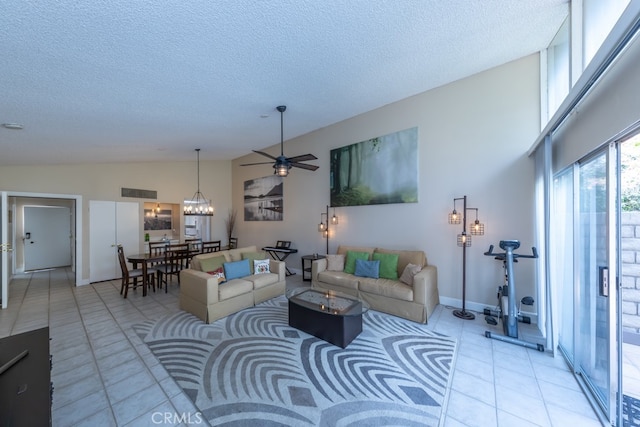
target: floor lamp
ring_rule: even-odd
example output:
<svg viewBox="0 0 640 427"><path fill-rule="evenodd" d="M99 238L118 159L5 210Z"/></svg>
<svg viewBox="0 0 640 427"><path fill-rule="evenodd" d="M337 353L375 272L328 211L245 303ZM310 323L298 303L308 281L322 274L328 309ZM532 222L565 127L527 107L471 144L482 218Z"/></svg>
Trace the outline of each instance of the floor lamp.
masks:
<svg viewBox="0 0 640 427"><path fill-rule="evenodd" d="M462 233L457 236L457 246L462 247L462 260L463 264L462 271L462 309L453 311L454 316L467 320L471 320L475 318L474 314L466 310L466 248L471 246L471 235L484 235L484 224L481 224L478 219L478 208L467 208L467 195L460 198L454 198L454 206L453 211L449 214L448 219L449 224L458 224L462 223ZM474 222L469 225L469 229L470 234L467 233L467 211L475 210L476 214L476 218ZM463 209L459 214L456 209L456 202L462 200L463 202Z"/></svg>
<svg viewBox="0 0 640 427"><path fill-rule="evenodd" d="M327 204L326 208L326 212L321 213L321 221L318 226L318 231L322 233L323 236L326 240L326 254L329 254L329 231L330 225L338 225L338 218L335 214L335 207L334 210L334 215L329 219L329 207Z"/></svg>

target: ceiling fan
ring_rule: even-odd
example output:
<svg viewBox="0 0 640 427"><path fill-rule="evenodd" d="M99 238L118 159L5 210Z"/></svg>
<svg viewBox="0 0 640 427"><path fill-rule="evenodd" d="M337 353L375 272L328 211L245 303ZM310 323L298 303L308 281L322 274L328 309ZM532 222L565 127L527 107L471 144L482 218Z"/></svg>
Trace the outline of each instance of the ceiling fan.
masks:
<svg viewBox="0 0 640 427"><path fill-rule="evenodd" d="M318 158L312 154L308 154L291 157L284 156L283 151L283 114L286 109L286 106L279 106L275 108L281 113L281 152L280 156L276 157L264 152L256 150L251 150L254 152L274 160L273 166L275 175L285 177L289 174L289 170L293 167L314 171L318 169L318 166L301 163L302 161L315 160ZM259 162L255 163L242 164L239 166L248 166L265 164L269 164L273 162Z"/></svg>

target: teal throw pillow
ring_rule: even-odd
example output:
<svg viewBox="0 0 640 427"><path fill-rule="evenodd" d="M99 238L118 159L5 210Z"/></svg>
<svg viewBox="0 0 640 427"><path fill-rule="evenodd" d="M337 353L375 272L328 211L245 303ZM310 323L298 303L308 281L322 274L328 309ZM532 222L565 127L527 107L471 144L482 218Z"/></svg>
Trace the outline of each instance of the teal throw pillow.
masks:
<svg viewBox="0 0 640 427"><path fill-rule="evenodd" d="M250 263L249 259L245 259L238 261L232 262L228 262L224 263L224 271L227 282L233 279L245 277L251 275Z"/></svg>
<svg viewBox="0 0 640 427"><path fill-rule="evenodd" d="M372 259L380 261L380 270L379 272L380 278L384 278L394 280L398 280L398 272L397 274L399 254L376 253L373 254Z"/></svg>
<svg viewBox="0 0 640 427"><path fill-rule="evenodd" d="M344 272L350 274L355 274L355 264L357 259L364 260L369 260L369 253L365 252L347 251L345 263Z"/></svg>
<svg viewBox="0 0 640 427"><path fill-rule="evenodd" d="M209 273L213 272L223 267L223 265L226 261L224 254L219 256L211 257L200 260L201 271Z"/></svg>
<svg viewBox="0 0 640 427"><path fill-rule="evenodd" d="M376 260L377 261L368 261L357 259L355 262L355 276L364 277L375 278L375 279L379 278L380 261Z"/></svg>

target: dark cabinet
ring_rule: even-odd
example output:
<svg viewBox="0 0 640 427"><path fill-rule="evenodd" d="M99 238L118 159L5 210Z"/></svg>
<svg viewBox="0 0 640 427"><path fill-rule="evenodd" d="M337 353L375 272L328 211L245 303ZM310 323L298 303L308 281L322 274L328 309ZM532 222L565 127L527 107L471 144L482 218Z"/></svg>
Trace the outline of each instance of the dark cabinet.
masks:
<svg viewBox="0 0 640 427"><path fill-rule="evenodd" d="M49 328L44 328L0 339L0 427L9 426L51 426L51 407L53 387L50 379L51 361L49 349Z"/></svg>

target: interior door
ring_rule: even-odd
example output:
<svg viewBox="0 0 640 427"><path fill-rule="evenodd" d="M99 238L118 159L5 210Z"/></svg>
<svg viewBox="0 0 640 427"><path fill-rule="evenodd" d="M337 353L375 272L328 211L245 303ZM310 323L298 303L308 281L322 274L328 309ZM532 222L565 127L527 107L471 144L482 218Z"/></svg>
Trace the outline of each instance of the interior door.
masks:
<svg viewBox="0 0 640 427"><path fill-rule="evenodd" d="M617 279L616 247L617 231L617 205L616 201L617 167L616 145L612 144L579 164L578 169L579 177L577 224L578 242L576 249L577 275L576 299L575 358L575 370L584 380L589 390L610 422L616 418L616 398L618 377L617 366Z"/></svg>
<svg viewBox="0 0 640 427"><path fill-rule="evenodd" d="M115 279L121 277L120 269L118 265L116 245L121 243L126 254L139 252L140 233L139 214L139 204L135 202L90 201L90 281L95 282Z"/></svg>
<svg viewBox="0 0 640 427"><path fill-rule="evenodd" d="M25 271L67 266L71 266L71 212L68 207L54 206L24 206L24 229L25 233L24 240L24 253Z"/></svg>

